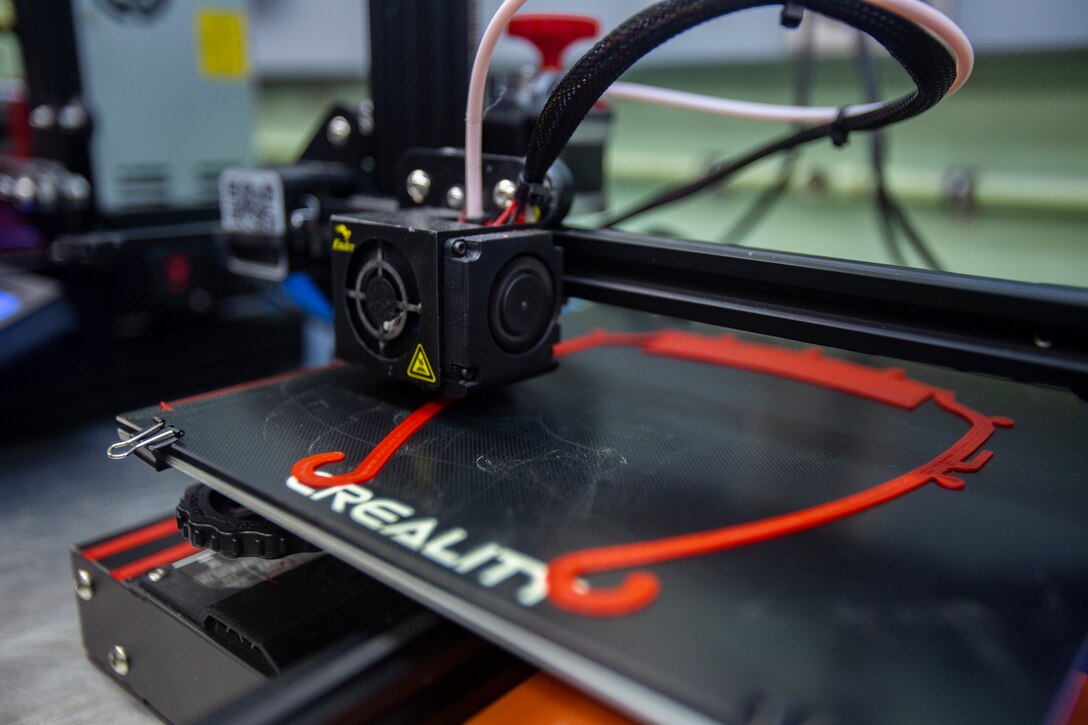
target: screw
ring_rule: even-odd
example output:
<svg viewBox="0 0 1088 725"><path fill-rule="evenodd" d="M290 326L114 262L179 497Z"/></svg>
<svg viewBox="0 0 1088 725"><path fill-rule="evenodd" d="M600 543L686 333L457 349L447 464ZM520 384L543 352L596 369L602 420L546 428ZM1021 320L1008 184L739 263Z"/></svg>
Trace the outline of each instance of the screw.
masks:
<svg viewBox="0 0 1088 725"><path fill-rule="evenodd" d="M86 178L79 174L70 174L63 185L62 192L66 199L78 206L84 206L89 201L91 194L91 187Z"/></svg>
<svg viewBox="0 0 1088 725"><path fill-rule="evenodd" d="M125 649L120 644L115 644L108 654L108 663L111 669L119 676L123 677L127 675L130 669L130 663Z"/></svg>
<svg viewBox="0 0 1088 725"><path fill-rule="evenodd" d="M460 373L462 380L467 381L471 381L475 379L476 375L475 369L471 368L461 368Z"/></svg>
<svg viewBox="0 0 1088 725"><path fill-rule="evenodd" d="M22 175L16 179L13 191L13 195L16 200L23 203L29 203L34 201L37 195L37 185L34 179L28 175Z"/></svg>
<svg viewBox="0 0 1088 725"><path fill-rule="evenodd" d="M821 199L826 198L830 195L831 185L828 178L822 170L817 168L812 171L807 181L807 190L813 196Z"/></svg>
<svg viewBox="0 0 1088 725"><path fill-rule="evenodd" d="M71 101L63 107L57 115L57 122L60 127L67 131L75 131L84 128L88 122L89 118L86 110L78 101Z"/></svg>
<svg viewBox="0 0 1088 725"><path fill-rule="evenodd" d="M1033 335L1033 341L1036 346L1041 349L1048 349L1053 346L1052 340L1042 337L1037 333Z"/></svg>
<svg viewBox="0 0 1088 725"><path fill-rule="evenodd" d="M517 188L515 183L508 179L503 179L495 184L493 191L493 199L496 205L500 208L506 208L514 201L514 197Z"/></svg>
<svg viewBox="0 0 1088 725"><path fill-rule="evenodd" d="M290 213L289 222L292 229L297 230L301 230L306 224L319 220L321 208L320 202L317 198L311 195L306 195L301 201L301 206Z"/></svg>
<svg viewBox="0 0 1088 725"><path fill-rule="evenodd" d="M57 185L50 179L46 178L41 181L38 188L38 201L41 206L48 209L53 207L57 203L59 196L59 191Z"/></svg>
<svg viewBox="0 0 1088 725"><path fill-rule="evenodd" d="M153 583L157 583L161 581L168 573L165 569L161 568L157 568L147 573L147 579Z"/></svg>
<svg viewBox="0 0 1088 725"><path fill-rule="evenodd" d="M52 107L45 105L41 105L34 108L30 113L28 118L30 126L37 130L48 130L54 126L56 119L56 114Z"/></svg>
<svg viewBox="0 0 1088 725"><path fill-rule="evenodd" d="M341 147L347 143L351 134L351 124L344 116L336 116L329 121L327 128L327 138L334 146Z"/></svg>
<svg viewBox="0 0 1088 725"><path fill-rule="evenodd" d="M463 239L457 239L451 245L451 251L454 256L461 257L465 255L468 249L467 244Z"/></svg>
<svg viewBox="0 0 1088 725"><path fill-rule="evenodd" d="M359 106L357 117L357 121L360 132L365 136L369 136L373 133L375 128L374 111L374 105L372 101L368 100L364 100Z"/></svg>
<svg viewBox="0 0 1088 725"><path fill-rule="evenodd" d="M962 216L968 215L973 211L976 181L973 173L966 169L955 169L948 175L948 190L949 200L953 211Z"/></svg>
<svg viewBox="0 0 1088 725"><path fill-rule="evenodd" d="M417 204L422 204L429 194L431 186L431 179L427 173L421 169L416 169L409 174L406 186L409 197Z"/></svg>
<svg viewBox="0 0 1088 725"><path fill-rule="evenodd" d="M538 76L538 68L533 64L525 64L520 67L518 73L518 79L522 88L530 86L532 81Z"/></svg>
<svg viewBox="0 0 1088 725"><path fill-rule="evenodd" d="M465 197L464 189L460 186L454 185L447 190L446 199L447 206L452 209L459 210L462 208Z"/></svg>
<svg viewBox="0 0 1088 725"><path fill-rule="evenodd" d="M212 306L212 296L207 290L198 287L191 290L188 296L187 300L190 307L194 312L201 313L208 312Z"/></svg>
<svg viewBox="0 0 1088 725"><path fill-rule="evenodd" d="M93 581L89 572L83 569L77 570L74 584L77 595L82 601L88 601L92 599L94 595Z"/></svg>

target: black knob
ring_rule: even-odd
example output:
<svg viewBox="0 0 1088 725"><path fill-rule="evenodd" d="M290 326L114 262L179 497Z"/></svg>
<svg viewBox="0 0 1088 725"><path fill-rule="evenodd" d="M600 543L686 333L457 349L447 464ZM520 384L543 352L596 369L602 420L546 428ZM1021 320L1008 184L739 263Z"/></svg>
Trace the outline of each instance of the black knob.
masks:
<svg viewBox="0 0 1088 725"><path fill-rule="evenodd" d="M535 347L548 332L553 322L556 301L554 280L546 265L535 256L524 255L511 259L499 274L493 287L490 302L490 324L495 341L505 350L514 353L525 352Z"/></svg>
<svg viewBox="0 0 1088 725"><path fill-rule="evenodd" d="M176 512L178 528L193 546L209 549L229 558L251 557L277 559L291 554L318 550L313 545L256 514L209 487L197 484L187 489L177 507Z"/></svg>

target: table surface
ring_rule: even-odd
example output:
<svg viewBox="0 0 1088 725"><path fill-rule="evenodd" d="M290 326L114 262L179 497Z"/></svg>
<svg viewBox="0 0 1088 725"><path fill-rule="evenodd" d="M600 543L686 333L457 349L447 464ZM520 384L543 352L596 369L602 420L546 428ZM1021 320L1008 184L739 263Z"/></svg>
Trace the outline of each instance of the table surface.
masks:
<svg viewBox="0 0 1088 725"><path fill-rule="evenodd" d="M4 550L0 564L0 723L112 722L117 724L159 722L146 708L89 662L83 651L70 572L69 547L171 510L189 479L172 469L157 474L136 459L119 463L107 460L104 449L116 436L116 424L105 416L94 422L49 435L10 439L0 444L0 486L6 502L0 508L0 526Z"/></svg>

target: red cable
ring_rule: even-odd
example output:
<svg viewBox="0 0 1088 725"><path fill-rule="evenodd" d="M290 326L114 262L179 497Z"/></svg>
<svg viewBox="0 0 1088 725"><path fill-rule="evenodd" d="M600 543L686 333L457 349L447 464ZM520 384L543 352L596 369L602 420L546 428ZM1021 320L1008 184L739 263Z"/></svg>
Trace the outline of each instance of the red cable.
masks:
<svg viewBox="0 0 1088 725"><path fill-rule="evenodd" d="M490 226L501 226L507 223L514 215L519 205L517 202L513 202L505 208L498 218L486 225Z"/></svg>

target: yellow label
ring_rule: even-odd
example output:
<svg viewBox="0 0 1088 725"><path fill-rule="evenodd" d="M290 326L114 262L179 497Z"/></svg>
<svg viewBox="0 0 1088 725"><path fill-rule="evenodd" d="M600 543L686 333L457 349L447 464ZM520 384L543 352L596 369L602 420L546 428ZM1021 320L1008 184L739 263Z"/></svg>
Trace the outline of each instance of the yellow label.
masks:
<svg viewBox="0 0 1088 725"><path fill-rule="evenodd" d="M409 377L433 384L437 382L437 380L429 360L421 343L417 345L415 352L408 367L407 374Z"/></svg>
<svg viewBox="0 0 1088 725"><path fill-rule="evenodd" d="M334 230L335 234L332 246L333 251L348 252L353 252L355 248L355 244L350 241L353 232L344 224L338 224Z"/></svg>
<svg viewBox="0 0 1088 725"><path fill-rule="evenodd" d="M220 80L236 80L245 78L248 72L248 63L246 43L246 16L244 11L227 8L204 7L198 10L195 23L197 62L201 74L208 78Z"/></svg>

